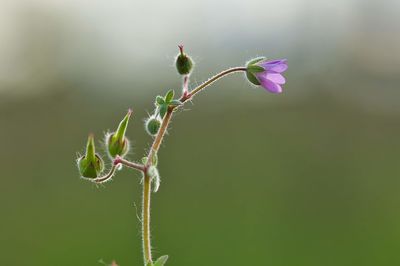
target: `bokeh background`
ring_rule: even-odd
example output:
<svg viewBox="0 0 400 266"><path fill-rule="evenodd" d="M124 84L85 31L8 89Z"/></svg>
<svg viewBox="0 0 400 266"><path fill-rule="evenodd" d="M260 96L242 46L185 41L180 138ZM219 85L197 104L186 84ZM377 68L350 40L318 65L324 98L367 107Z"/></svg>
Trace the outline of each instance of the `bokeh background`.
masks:
<svg viewBox="0 0 400 266"><path fill-rule="evenodd" d="M80 179L75 164L76 152L82 152L89 132L95 133L99 150L104 132L114 129L129 107L136 112L127 132L134 146L128 158L138 161L152 141L144 132L143 120L152 110L155 96L172 88L179 90L181 82L173 66L178 44L183 43L197 63L192 79L192 87L224 68L240 65L254 56L288 59L287 83L282 95L272 95L262 89L249 86L241 74L227 78L208 89L176 115L159 155L162 183L159 193L153 194L152 219L154 256L170 254L168 265L183 266L223 265L308 266L400 265L400 44L400 2L396 0L343 0L335 1L297 0L147 1L127 0L101 1L1 0L0 17L0 209L0 264L14 266L77 266L100 265L99 260L109 263L114 259L122 266L142 264L138 213L140 209L140 175L128 170L120 171L114 181L99 187Z"/></svg>

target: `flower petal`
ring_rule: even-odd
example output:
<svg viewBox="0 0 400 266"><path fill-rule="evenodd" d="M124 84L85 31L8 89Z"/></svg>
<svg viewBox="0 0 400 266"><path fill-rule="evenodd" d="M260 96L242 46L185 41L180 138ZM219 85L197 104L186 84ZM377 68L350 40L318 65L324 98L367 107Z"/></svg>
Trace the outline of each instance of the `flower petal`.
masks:
<svg viewBox="0 0 400 266"><path fill-rule="evenodd" d="M285 84L285 79L281 74L272 72L268 72L263 76L267 79L268 79L273 82L279 84Z"/></svg>
<svg viewBox="0 0 400 266"><path fill-rule="evenodd" d="M280 93L282 92L282 88L279 84L275 83L272 81L266 78L265 76L259 75L257 77L260 82L261 86L267 90L272 93Z"/></svg>
<svg viewBox="0 0 400 266"><path fill-rule="evenodd" d="M274 72L279 73L281 73L287 70L288 66L287 65L287 60L285 59L280 59L282 60L266 61L262 62L257 65L259 65L265 69L265 70Z"/></svg>

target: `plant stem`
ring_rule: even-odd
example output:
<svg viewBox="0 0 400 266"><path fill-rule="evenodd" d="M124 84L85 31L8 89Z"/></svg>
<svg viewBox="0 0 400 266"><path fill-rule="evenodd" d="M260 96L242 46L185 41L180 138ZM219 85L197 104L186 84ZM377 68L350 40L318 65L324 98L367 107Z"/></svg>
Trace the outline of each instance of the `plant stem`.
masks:
<svg viewBox="0 0 400 266"><path fill-rule="evenodd" d="M113 163L114 165L119 164L125 165L127 167L140 171L144 172L145 171L145 167L144 165L129 161L122 158L118 156L114 159Z"/></svg>
<svg viewBox="0 0 400 266"><path fill-rule="evenodd" d="M163 120L160 128L154 140L148 155L147 158L146 168L150 166L152 164L154 155L157 153L167 129L170 121L172 117L172 113L174 108L170 106Z"/></svg>
<svg viewBox="0 0 400 266"><path fill-rule="evenodd" d="M151 179L147 173L145 171L144 175L143 186L143 195L142 218L142 230L144 261L146 266L149 262L152 263L151 245L150 238L150 210L151 188Z"/></svg>
<svg viewBox="0 0 400 266"><path fill-rule="evenodd" d="M92 181L99 184L104 183L108 181L112 178L116 171L116 165L113 164L111 169L110 170L106 175L100 177L94 178L96 179L90 180Z"/></svg>
<svg viewBox="0 0 400 266"><path fill-rule="evenodd" d="M221 72L215 75L194 89L189 93L187 97L182 97L181 100L183 102L190 98L194 95L196 94L203 89L210 85L224 76L236 72L242 72L247 70L247 68L245 67L234 67Z"/></svg>
<svg viewBox="0 0 400 266"><path fill-rule="evenodd" d="M173 112L176 106L169 106L168 110L164 117L160 128L158 132L148 153L146 165L144 166L143 197L142 224L143 249L145 266L150 262L152 262L151 248L150 231L150 208L151 186L151 177L148 175L147 170L153 163L153 158L157 153L162 142L172 117ZM188 100L194 95L221 78L227 75L235 72L239 72L246 71L246 67L234 67L221 72L211 78L194 89L189 93L184 93L180 99L181 102L184 103ZM185 87L187 88L189 82L188 77L184 79L183 85L184 87L183 91L185 91Z"/></svg>

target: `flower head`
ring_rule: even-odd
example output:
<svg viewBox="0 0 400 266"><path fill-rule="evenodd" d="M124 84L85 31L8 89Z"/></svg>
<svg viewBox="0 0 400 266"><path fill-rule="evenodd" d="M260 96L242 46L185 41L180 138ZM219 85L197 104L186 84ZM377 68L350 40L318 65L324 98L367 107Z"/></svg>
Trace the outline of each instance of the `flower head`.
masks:
<svg viewBox="0 0 400 266"><path fill-rule="evenodd" d="M256 85L260 85L267 90L272 93L281 93L282 89L281 85L285 83L285 79L282 74L288 68L286 59L268 61L263 58L258 58L250 61L247 65L247 69L246 74L249 81Z"/></svg>

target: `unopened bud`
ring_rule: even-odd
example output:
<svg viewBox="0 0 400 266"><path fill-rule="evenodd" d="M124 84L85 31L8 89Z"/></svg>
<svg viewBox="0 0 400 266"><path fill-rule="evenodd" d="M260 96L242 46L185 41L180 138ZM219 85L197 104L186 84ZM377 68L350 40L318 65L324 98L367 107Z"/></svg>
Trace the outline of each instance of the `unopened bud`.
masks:
<svg viewBox="0 0 400 266"><path fill-rule="evenodd" d="M180 53L177 55L176 60L176 66L178 73L182 75L189 75L193 67L193 62L191 58L186 54L183 51L183 45L179 45Z"/></svg>
<svg viewBox="0 0 400 266"><path fill-rule="evenodd" d="M112 133L107 135L106 138L107 149L109 154L111 158L114 158L118 155L122 157L126 155L129 149L129 142L125 135L128 124L132 111L128 109L128 112L121 122L120 123L116 131Z"/></svg>
<svg viewBox="0 0 400 266"><path fill-rule="evenodd" d="M146 125L146 131L147 131L149 135L154 136L157 134L161 125L161 120L158 116L154 116L154 115L152 116L146 120L145 127Z"/></svg>
<svg viewBox="0 0 400 266"><path fill-rule="evenodd" d="M77 164L78 162L78 165L79 171L82 177L90 178L94 178L98 177L103 170L104 168L104 163L101 157L97 154L95 152L94 138L93 135L89 135L85 155L79 158Z"/></svg>

